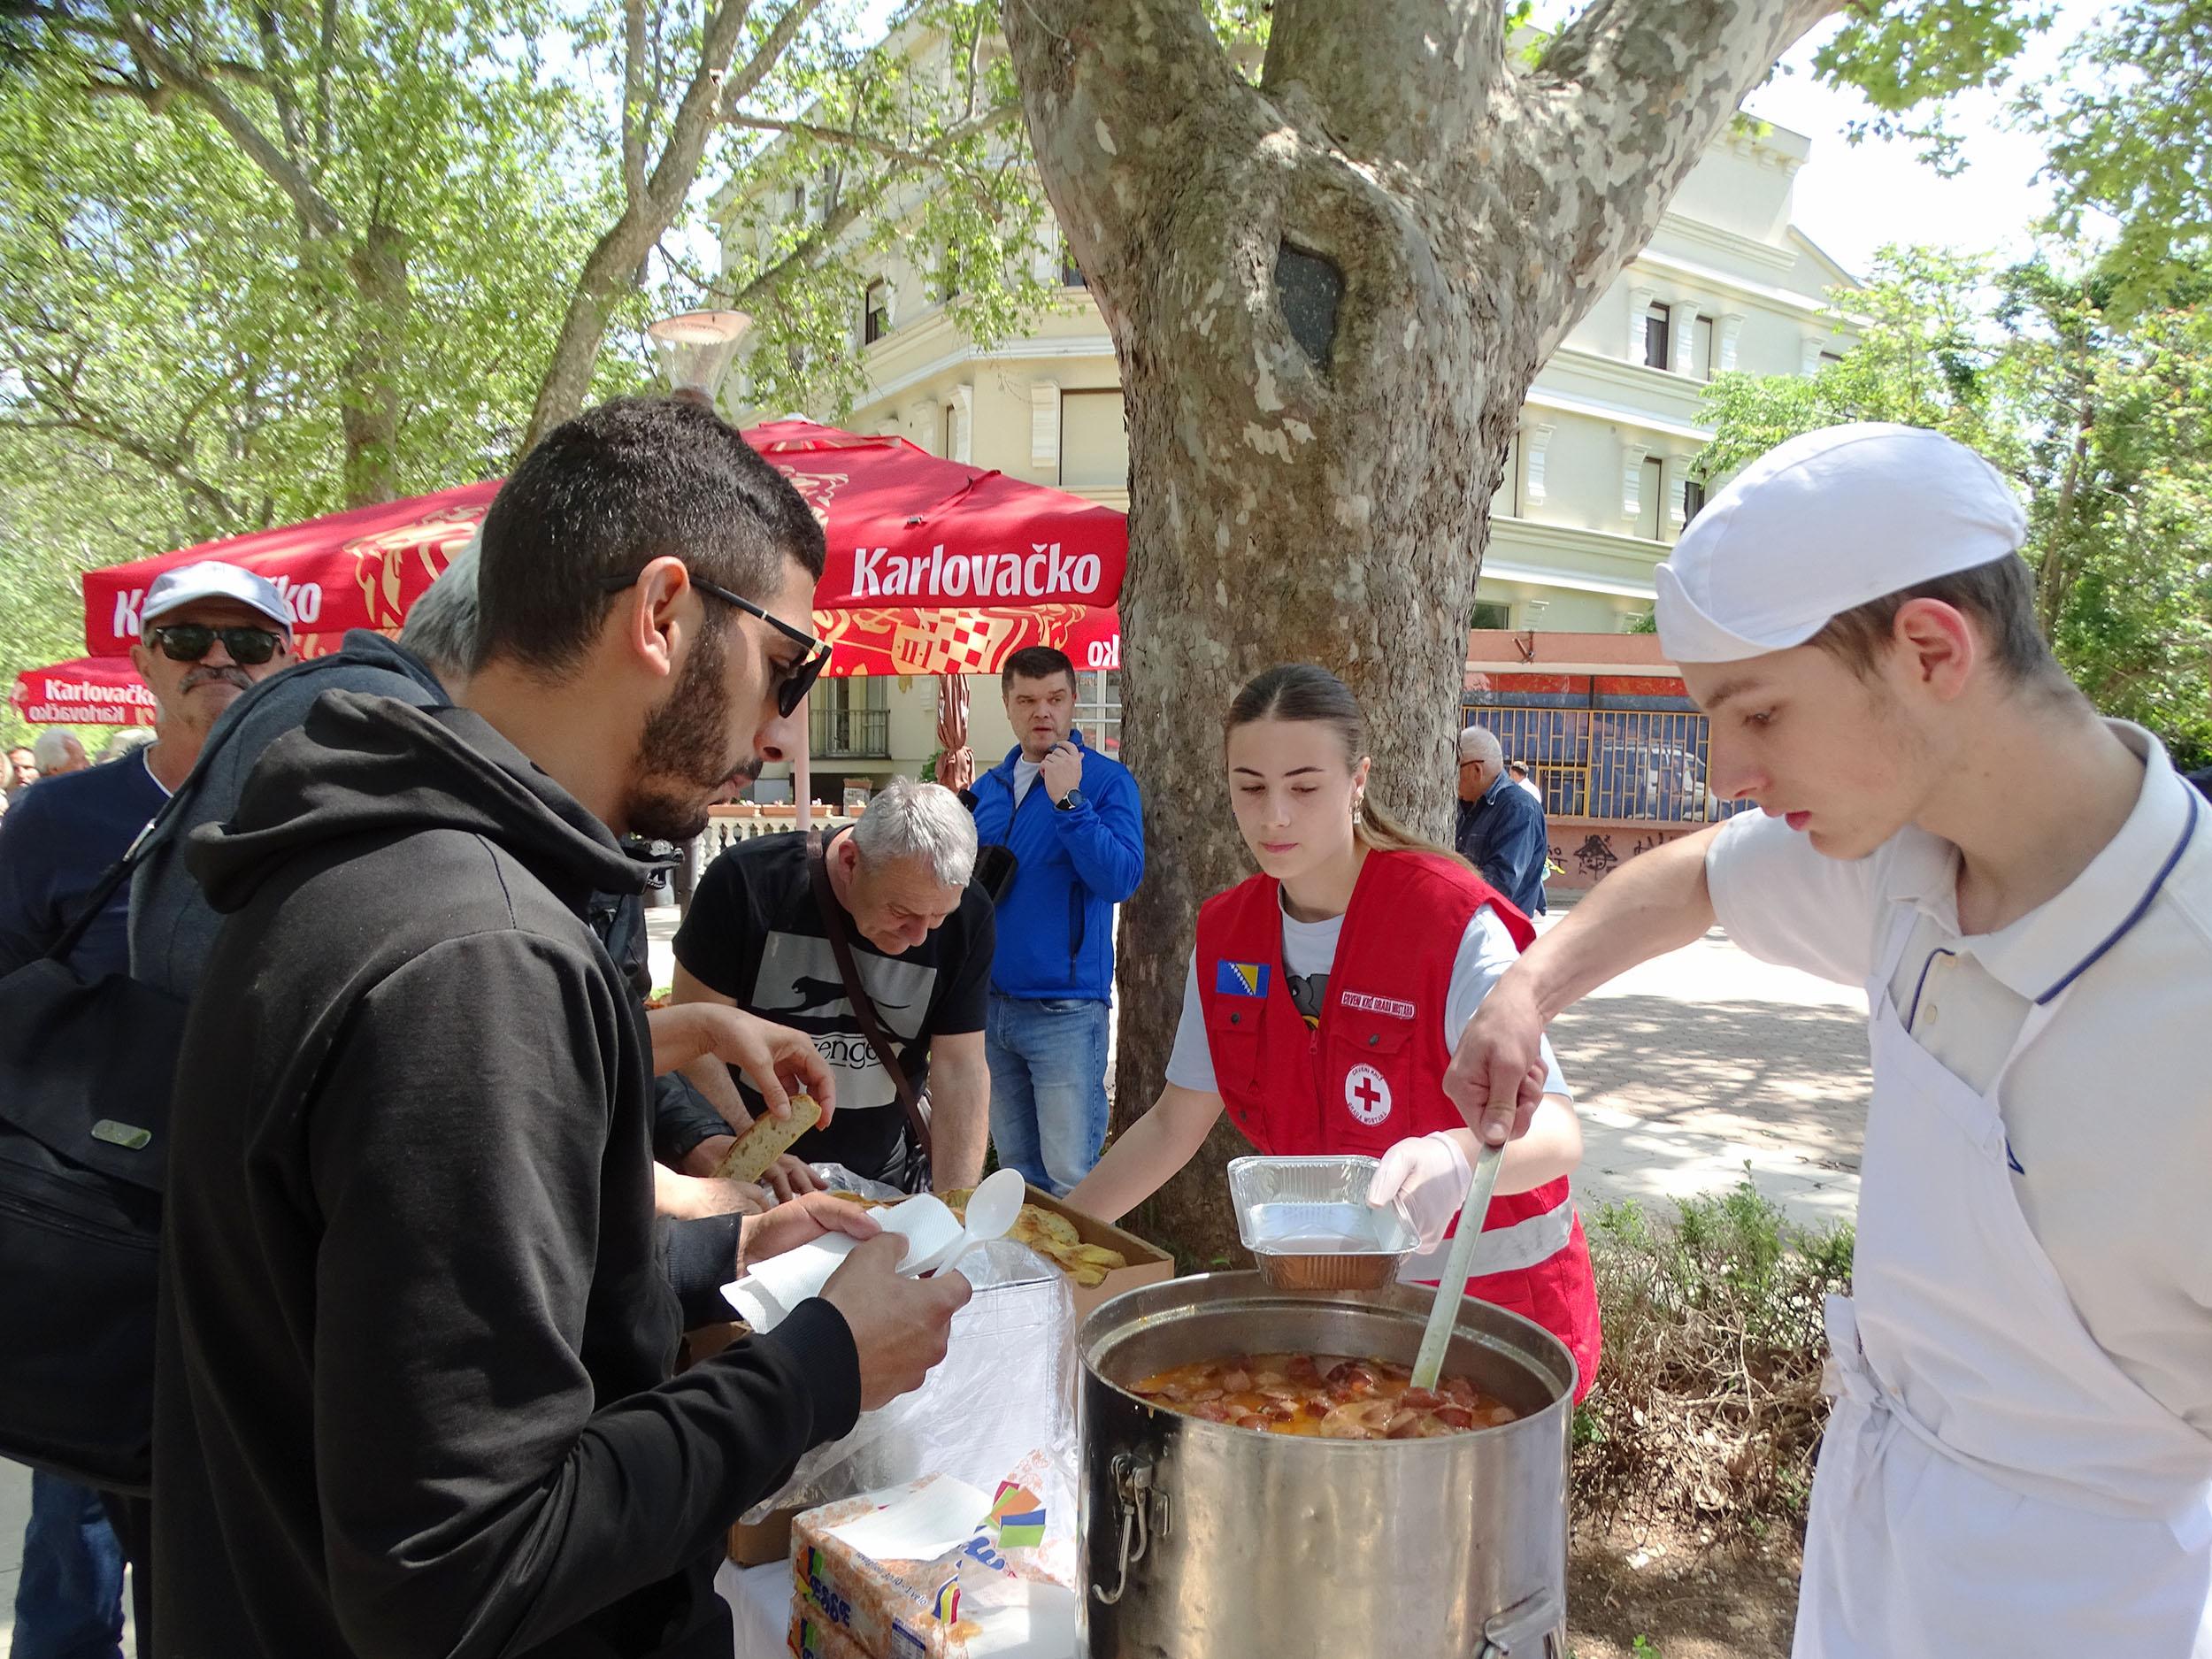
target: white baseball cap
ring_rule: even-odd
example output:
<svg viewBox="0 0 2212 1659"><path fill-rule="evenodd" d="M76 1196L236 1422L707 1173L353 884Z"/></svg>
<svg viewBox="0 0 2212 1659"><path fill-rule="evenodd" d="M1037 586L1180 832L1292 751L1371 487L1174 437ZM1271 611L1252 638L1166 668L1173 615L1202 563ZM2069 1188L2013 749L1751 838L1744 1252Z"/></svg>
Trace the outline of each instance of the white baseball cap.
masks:
<svg viewBox="0 0 2212 1659"><path fill-rule="evenodd" d="M251 608L275 622L288 640L293 625L290 611L280 591L267 579L234 565L219 561L202 561L163 572L150 587L142 611L142 626L150 626L158 618L191 603L217 598L232 600Z"/></svg>
<svg viewBox="0 0 2212 1659"><path fill-rule="evenodd" d="M1938 432L1886 423L1853 423L1806 434L1779 445L1750 465L1697 515L1655 573L1656 624L1663 652L1671 662L1715 663L1736 661L1803 645L1837 615L1869 602L2012 555L2026 538L2025 514L2001 475L1977 452Z"/></svg>

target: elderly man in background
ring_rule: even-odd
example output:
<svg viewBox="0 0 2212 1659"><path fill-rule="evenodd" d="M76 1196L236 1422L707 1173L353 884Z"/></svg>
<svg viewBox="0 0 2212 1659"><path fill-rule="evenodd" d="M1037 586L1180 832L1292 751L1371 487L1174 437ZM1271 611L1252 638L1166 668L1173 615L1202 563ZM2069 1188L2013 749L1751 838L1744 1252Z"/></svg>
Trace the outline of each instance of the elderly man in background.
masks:
<svg viewBox="0 0 2212 1659"><path fill-rule="evenodd" d="M675 1003L722 1002L810 1033L838 1077L834 1121L801 1138L792 1150L803 1161L839 1163L857 1175L914 1191L920 1184L916 1145L892 1074L870 1041L840 969L830 929L848 935L855 972L915 1096L931 1100L932 1184L941 1190L974 1186L980 1178L988 1136L990 1080L984 1036L995 931L994 906L972 877L978 846L974 823L956 795L941 786L896 777L876 794L857 824L836 833L816 853L812 837L778 833L736 844L709 865L676 941ZM692 1079L732 1118L760 1104L749 1089L741 1100L727 1069L710 1064L692 1069ZM810 861L823 859L833 914L820 902Z"/></svg>
<svg viewBox="0 0 2212 1659"><path fill-rule="evenodd" d="M1489 883L1530 917L1544 912L1543 883L1548 863L1548 827L1541 803L1508 775L1496 734L1478 725L1463 728L1457 741L1459 803L1455 836L1455 848Z"/></svg>
<svg viewBox="0 0 2212 1659"><path fill-rule="evenodd" d="M61 728L50 728L40 733L32 749L34 764L40 777L48 778L82 772L91 764L81 743L73 733Z"/></svg>
<svg viewBox="0 0 2212 1659"><path fill-rule="evenodd" d="M150 588L143 609L143 638L131 656L156 701L157 741L116 764L88 769L73 735L50 729L37 741L44 778L39 788L21 794L0 828L0 973L11 972L47 952L78 918L97 884L189 773L219 717L250 687L290 663L291 622L284 599L272 583L237 566L206 561L166 572ZM14 1659L65 1659L119 1652L124 1554L146 1571L146 1517L142 1501L103 1497L41 1471L35 1477L15 1610ZM117 892L75 949L71 964L88 980L128 969L127 892ZM48 753L50 740L64 740L74 757Z"/></svg>

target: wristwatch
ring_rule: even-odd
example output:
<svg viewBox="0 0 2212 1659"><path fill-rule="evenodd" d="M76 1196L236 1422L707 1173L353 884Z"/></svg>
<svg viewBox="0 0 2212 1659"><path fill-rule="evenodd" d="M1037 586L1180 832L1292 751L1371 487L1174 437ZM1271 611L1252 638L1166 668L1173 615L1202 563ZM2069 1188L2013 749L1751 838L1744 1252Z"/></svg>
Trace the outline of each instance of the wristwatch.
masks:
<svg viewBox="0 0 2212 1659"><path fill-rule="evenodd" d="M1071 811L1084 802L1079 788L1071 788L1068 792L1056 805L1057 810L1063 811Z"/></svg>

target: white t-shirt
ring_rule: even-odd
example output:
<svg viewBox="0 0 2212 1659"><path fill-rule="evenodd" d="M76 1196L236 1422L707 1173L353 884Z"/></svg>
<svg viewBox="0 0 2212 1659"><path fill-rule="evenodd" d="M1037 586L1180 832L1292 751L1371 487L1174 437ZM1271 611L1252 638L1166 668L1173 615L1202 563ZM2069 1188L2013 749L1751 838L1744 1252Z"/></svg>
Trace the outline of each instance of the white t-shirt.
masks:
<svg viewBox="0 0 2212 1659"><path fill-rule="evenodd" d="M1503 923L1486 903L1471 917L1458 947L1443 1017L1443 1037L1448 1052L1454 1052L1467 1022L1488 990L1517 957L1518 951ZM1202 1093L1218 1093L1217 1079L1206 1036L1194 950L1188 966L1181 1013L1165 1075L1169 1084ZM1343 925L1343 916L1312 923L1296 921L1285 913L1282 925L1284 971L1300 979L1330 972ZM1546 1093L1570 1094L1547 1038L1543 1041L1542 1056L1549 1070Z"/></svg>
<svg viewBox="0 0 2212 1659"><path fill-rule="evenodd" d="M1013 796L1015 806L1018 808L1030 787L1034 783L1041 772L1041 764L1024 757L1016 760L1013 780Z"/></svg>
<svg viewBox="0 0 2212 1659"><path fill-rule="evenodd" d="M1894 905L1913 910L1912 930L1888 989L1906 1028L1928 1054L1971 1088L1986 1090L2035 1002L2103 954L1999 1089L1998 1103L2014 1162L2013 1187L2026 1219L2093 1336L2146 1392L2205 1433L2212 1425L2212 1072L2205 1063L2205 1032L2212 1024L2212 815L2198 802L2196 831L2182 845L2194 794L2148 732L2116 721L2109 726L2147 765L2135 808L2118 833L2062 894L1991 934L1962 935L1956 911L1957 849L1922 831L1907 829L1861 861L1831 860L1779 819L1752 812L1732 818L1708 850L1707 879L1720 922L1752 955L1848 984L1865 984Z"/></svg>

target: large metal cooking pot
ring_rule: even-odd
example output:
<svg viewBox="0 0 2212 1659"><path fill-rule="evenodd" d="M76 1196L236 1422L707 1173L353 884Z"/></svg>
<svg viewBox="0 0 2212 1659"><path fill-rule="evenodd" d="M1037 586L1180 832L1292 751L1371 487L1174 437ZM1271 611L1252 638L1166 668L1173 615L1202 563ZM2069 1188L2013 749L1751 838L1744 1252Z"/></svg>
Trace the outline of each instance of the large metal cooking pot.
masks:
<svg viewBox="0 0 2212 1659"><path fill-rule="evenodd" d="M1090 1659L1565 1659L1566 1485L1575 1363L1563 1345L1532 1322L1484 1302L1463 1301L1445 1366L1523 1413L1502 1427L1423 1440L1349 1442L1271 1435L1157 1409L1124 1386L1171 1366L1245 1352L1300 1351L1413 1362L1433 1292L1409 1286L1357 1293L1271 1290L1253 1272L1178 1279L1126 1293L1095 1310L1078 1330L1081 1376L1083 1617L1079 1651Z"/></svg>

